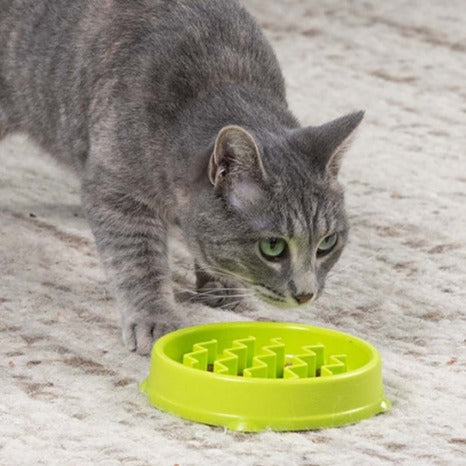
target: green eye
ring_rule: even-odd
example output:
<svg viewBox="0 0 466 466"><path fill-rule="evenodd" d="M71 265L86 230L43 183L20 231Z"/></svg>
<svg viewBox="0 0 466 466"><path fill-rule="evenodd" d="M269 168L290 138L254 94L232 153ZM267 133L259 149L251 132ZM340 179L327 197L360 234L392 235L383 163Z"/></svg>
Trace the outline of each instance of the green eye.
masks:
<svg viewBox="0 0 466 466"><path fill-rule="evenodd" d="M264 258L268 260L274 260L278 259L283 256L286 251L287 245L286 241L282 238L265 238L260 241L259 244L260 251Z"/></svg>
<svg viewBox="0 0 466 466"><path fill-rule="evenodd" d="M328 253L333 249L337 242L338 236L335 232L323 238L320 242L317 249L317 254L318 256L322 256Z"/></svg>

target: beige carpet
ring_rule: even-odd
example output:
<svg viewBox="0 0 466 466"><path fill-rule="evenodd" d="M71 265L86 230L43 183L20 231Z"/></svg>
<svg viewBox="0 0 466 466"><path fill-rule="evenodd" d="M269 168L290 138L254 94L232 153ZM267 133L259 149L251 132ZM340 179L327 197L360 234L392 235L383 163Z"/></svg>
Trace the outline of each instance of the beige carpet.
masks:
<svg viewBox="0 0 466 466"><path fill-rule="evenodd" d="M190 305L186 307L191 323L237 319L283 319L332 327L361 336L375 344L383 356L385 389L394 406L391 412L348 427L313 432L241 434L184 421L150 407L137 387L148 371L148 359L127 352L121 343L117 310L107 291L91 235L80 208L78 183L20 135L3 140L0 149L0 465L56 464L65 465L222 464L286 465L299 464L466 464L465 290L466 286L466 6L464 1L357 1L249 0L244 2L256 15L276 49L286 75L291 106L304 124L320 123L354 109L366 109L366 119L356 143L346 159L342 176L346 186L352 227L351 243L328 282L328 290L311 312L262 309L245 310L242 315ZM179 289L192 286L192 272L181 245L177 243L174 275Z"/></svg>

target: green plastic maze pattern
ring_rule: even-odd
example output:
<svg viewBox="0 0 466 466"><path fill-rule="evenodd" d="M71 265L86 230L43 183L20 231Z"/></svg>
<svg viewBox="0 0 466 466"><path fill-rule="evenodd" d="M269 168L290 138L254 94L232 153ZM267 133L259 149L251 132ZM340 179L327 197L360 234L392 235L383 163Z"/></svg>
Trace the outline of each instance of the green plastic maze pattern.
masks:
<svg viewBox="0 0 466 466"><path fill-rule="evenodd" d="M218 355L218 341L214 339L194 344L191 352L183 354L183 362L185 366L224 375L230 375L259 378L277 378L290 379L307 378L320 376L324 377L343 373L347 371L346 360L346 354L329 355L327 364L324 364L324 353L325 349L323 344L309 345L303 346L299 355L287 355L285 345L281 338L271 338L269 344L256 349L256 337L250 337L233 340L232 344Z"/></svg>
<svg viewBox="0 0 466 466"><path fill-rule="evenodd" d="M279 431L315 429L350 424L388 410L391 406L384 394L380 354L374 347L360 338L335 330L294 323L266 322L222 322L184 328L161 337L153 346L149 375L141 384L141 389L155 407L187 419L212 425L223 426L236 431L255 432L267 429Z"/></svg>

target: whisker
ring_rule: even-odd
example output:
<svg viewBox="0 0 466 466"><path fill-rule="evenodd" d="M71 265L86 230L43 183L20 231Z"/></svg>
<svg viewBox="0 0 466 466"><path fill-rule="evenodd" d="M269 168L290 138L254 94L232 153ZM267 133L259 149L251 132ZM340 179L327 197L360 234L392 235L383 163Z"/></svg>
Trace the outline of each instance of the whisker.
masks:
<svg viewBox="0 0 466 466"><path fill-rule="evenodd" d="M254 295L250 294L246 294L228 295L222 295L218 294L220 295L214 295L213 297L220 300L224 300L222 299L228 300L232 298L248 298ZM202 302L202 298L201 296L200 302ZM205 296L205 298L208 298L208 296Z"/></svg>
<svg viewBox="0 0 466 466"><path fill-rule="evenodd" d="M217 307L223 309L228 308L233 306L233 309L230 310L234 310L242 301L240 300L235 300L237 301L229 302L228 302L222 305L221 305Z"/></svg>
<svg viewBox="0 0 466 466"><path fill-rule="evenodd" d="M203 292L194 292L197 296L201 296L208 295L206 296L214 295L218 295L221 293L227 295L229 294L224 292L230 292L243 293L250 292L250 290L246 288L212 288L212 289L201 291Z"/></svg>
<svg viewBox="0 0 466 466"><path fill-rule="evenodd" d="M187 289L183 289L191 295L185 299L180 302L189 302L199 300L202 302L202 298L207 298L213 297L217 299L225 299L227 300L233 298L248 298L254 295L254 293L251 289L247 288L213 288L206 291L201 292L197 292L193 290ZM229 293L224 291L229 291Z"/></svg>
<svg viewBox="0 0 466 466"><path fill-rule="evenodd" d="M219 288L202 288L202 290L211 291L220 291L218 290L225 291L234 291L245 290L249 290L249 288L245 287L223 287Z"/></svg>
<svg viewBox="0 0 466 466"><path fill-rule="evenodd" d="M218 288L214 287L210 288L202 288L202 291L196 291L195 289L191 288L180 287L176 287L178 291L183 291L198 294L210 293L218 291L248 291L252 288L246 287L226 287Z"/></svg>
<svg viewBox="0 0 466 466"><path fill-rule="evenodd" d="M229 294L222 296L218 296L226 299L233 298L247 298L253 296L253 293L244 293L242 294L231 295Z"/></svg>
<svg viewBox="0 0 466 466"><path fill-rule="evenodd" d="M210 275L217 276L222 276L233 279L234 281L238 281L247 283L251 284L253 283L251 280L244 277L237 276L237 275L231 272L223 270L219 268L214 266L210 266L204 267L199 266L199 269L204 272Z"/></svg>

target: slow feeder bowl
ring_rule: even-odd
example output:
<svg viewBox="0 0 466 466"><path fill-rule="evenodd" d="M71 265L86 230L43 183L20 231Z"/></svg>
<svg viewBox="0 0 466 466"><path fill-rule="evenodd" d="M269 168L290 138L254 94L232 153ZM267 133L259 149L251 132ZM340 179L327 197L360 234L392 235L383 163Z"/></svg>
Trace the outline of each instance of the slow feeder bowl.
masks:
<svg viewBox="0 0 466 466"><path fill-rule="evenodd" d="M146 393L151 404L163 410L197 422L222 426L237 431L260 431L267 428L280 431L312 429L337 426L356 422L388 410L391 405L384 395L380 354L372 345L356 337L337 331L300 324L259 322L234 322L203 325L185 328L168 334L158 340L152 350L149 376L141 385L141 390Z"/></svg>

